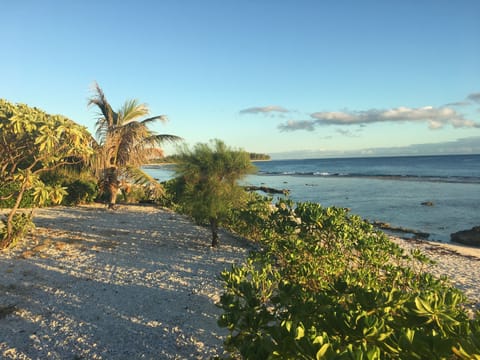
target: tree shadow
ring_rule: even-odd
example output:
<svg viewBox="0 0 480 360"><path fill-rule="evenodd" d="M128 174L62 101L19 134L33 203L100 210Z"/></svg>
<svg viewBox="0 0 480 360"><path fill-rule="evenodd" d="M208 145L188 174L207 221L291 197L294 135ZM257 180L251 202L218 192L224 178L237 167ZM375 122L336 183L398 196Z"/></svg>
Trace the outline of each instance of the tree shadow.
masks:
<svg viewBox="0 0 480 360"><path fill-rule="evenodd" d="M220 271L243 260L248 251L244 244L237 244L234 238L223 236L224 246L215 250L209 247L208 230L193 225L183 216L158 210L145 210L135 207L112 212L97 208L53 208L39 211L35 220L38 230L34 239L8 255L0 255L0 269L5 275L0 281L0 303L15 307L15 311L0 320L0 350L7 359L10 350L31 358L112 358L119 359L152 358L207 358L222 353L222 343L226 331L217 327L216 322L220 312L215 305L223 286L218 278Z"/></svg>

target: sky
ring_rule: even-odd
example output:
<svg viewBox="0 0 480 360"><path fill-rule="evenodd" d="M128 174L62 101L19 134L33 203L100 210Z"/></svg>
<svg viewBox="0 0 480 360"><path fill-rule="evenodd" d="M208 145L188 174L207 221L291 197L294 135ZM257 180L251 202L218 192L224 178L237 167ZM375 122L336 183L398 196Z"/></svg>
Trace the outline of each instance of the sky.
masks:
<svg viewBox="0 0 480 360"><path fill-rule="evenodd" d="M166 114L169 122L152 127L158 133L180 135L188 145L220 138L229 146L253 152L270 154L274 158L302 158L344 156L480 153L480 0L407 0L403 1L309 0L150 0L123 1L103 0L0 0L1 15L0 98L41 108L49 113L64 115L94 131L96 111L87 105L95 81L99 84L113 108L118 108L129 98L148 104L152 115ZM165 145L166 154L175 153L175 147Z"/></svg>

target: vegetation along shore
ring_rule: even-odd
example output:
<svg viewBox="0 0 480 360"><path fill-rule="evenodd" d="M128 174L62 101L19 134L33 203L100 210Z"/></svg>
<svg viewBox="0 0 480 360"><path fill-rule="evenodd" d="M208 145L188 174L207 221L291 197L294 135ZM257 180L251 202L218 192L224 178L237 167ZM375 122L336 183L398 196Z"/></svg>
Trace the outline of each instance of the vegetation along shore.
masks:
<svg viewBox="0 0 480 360"><path fill-rule="evenodd" d="M391 238L346 208L292 201L287 196L274 200L239 186L237 182L255 170L248 152L231 148L220 140L180 147L174 165L175 177L161 185L139 167L159 155L161 143L181 141L180 136L156 134L148 125L166 118L162 115L150 117L146 105L129 100L115 111L98 85L88 103L98 110L96 138L69 119L0 99L0 146L3 156L0 160L0 201L4 209L0 231L0 354L7 359L73 358L78 359L238 358L251 359L337 359L386 358L411 359L480 358L479 275L474 270L480 262L479 249Z"/></svg>

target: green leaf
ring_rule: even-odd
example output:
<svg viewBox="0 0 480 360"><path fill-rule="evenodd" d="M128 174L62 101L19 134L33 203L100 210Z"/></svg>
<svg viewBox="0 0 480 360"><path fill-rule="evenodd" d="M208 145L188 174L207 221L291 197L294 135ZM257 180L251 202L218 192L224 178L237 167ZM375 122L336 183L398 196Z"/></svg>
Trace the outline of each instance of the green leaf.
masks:
<svg viewBox="0 0 480 360"><path fill-rule="evenodd" d="M295 340L299 340L305 336L305 331L303 325L299 325L296 329L296 331Z"/></svg>
<svg viewBox="0 0 480 360"><path fill-rule="evenodd" d="M286 320L282 322L282 326L284 326L289 333L291 330L292 325L292 321L288 321Z"/></svg>
<svg viewBox="0 0 480 360"><path fill-rule="evenodd" d="M425 300L419 297L416 297L415 300L415 304L420 314L421 313L429 313L429 314L433 313L432 309L429 303Z"/></svg>
<svg viewBox="0 0 480 360"><path fill-rule="evenodd" d="M316 355L316 359L318 360L322 359L325 355L330 346L330 344L329 343L325 343L317 352Z"/></svg>

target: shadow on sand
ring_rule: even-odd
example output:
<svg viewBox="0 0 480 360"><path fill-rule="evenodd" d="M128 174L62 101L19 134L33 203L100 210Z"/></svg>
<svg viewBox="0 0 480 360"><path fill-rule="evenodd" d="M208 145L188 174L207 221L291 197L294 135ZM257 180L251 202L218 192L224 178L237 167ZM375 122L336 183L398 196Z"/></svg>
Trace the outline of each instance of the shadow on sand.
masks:
<svg viewBox="0 0 480 360"><path fill-rule="evenodd" d="M0 319L0 352L5 358L112 359L146 359L207 358L222 353L222 342L226 332L215 325L220 311L214 306L221 292L222 285L218 278L220 271L242 261L248 251L248 245L224 234L221 249L212 250L209 246L209 234L206 229L195 226L182 216L153 208L129 206L111 212L100 207L54 208L38 210L35 220L38 229L34 236L12 252L0 254L0 270L4 275L0 281L0 305L13 310Z"/></svg>

